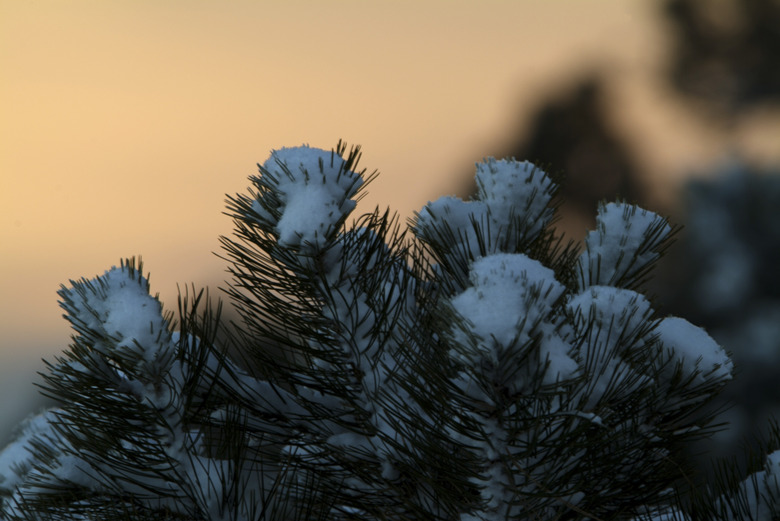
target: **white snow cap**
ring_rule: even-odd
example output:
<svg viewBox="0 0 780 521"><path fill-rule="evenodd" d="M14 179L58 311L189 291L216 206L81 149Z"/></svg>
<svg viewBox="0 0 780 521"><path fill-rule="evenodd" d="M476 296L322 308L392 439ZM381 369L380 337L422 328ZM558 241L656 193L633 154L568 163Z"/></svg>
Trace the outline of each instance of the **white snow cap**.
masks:
<svg viewBox="0 0 780 521"><path fill-rule="evenodd" d="M455 250L458 246L465 247L465 251L470 251L473 257L478 257L480 253L478 238L472 220L479 224L483 229L487 224L487 218L489 211L487 204L482 201L465 201L455 196L443 196L435 201L427 203L419 213L417 221L417 228L427 240L434 241L436 237L434 230L439 226L448 227L454 234L452 238L445 236L441 238ZM489 246L494 244L494 239L485 237L490 242Z"/></svg>
<svg viewBox="0 0 780 521"><path fill-rule="evenodd" d="M472 332L486 339L493 337L502 345L510 344L518 332L518 324L522 319L525 328L529 328L550 313L554 302L563 294L564 288L554 277L553 271L523 254L504 254L491 255L479 259L472 264L470 272L470 279L473 285L452 299L452 305L459 313L473 323ZM535 285L541 293L537 299L530 299L530 290Z"/></svg>
<svg viewBox="0 0 780 521"><path fill-rule="evenodd" d="M468 334L475 335L483 340L480 346L488 357L493 356L488 352L497 347L493 345L492 338L501 346L508 348L516 338L519 346L530 340L532 333L541 332L542 338L540 360L550 359L550 364L544 380L570 377L577 369L577 365L567 354L569 346L558 337L549 317L555 302L566 290L555 278L553 271L523 254L509 254L501 253L478 259L471 265L470 278L473 286L451 299L452 307L468 321ZM468 338L461 333L455 336L459 342L465 345L469 343Z"/></svg>
<svg viewBox="0 0 780 521"><path fill-rule="evenodd" d="M715 342L703 329L692 324L684 319L676 317L669 317L662 320L657 326L655 330L664 349L665 359L681 364L684 378L698 371L694 381L698 383L714 380L730 380L732 376L733 363L722 347ZM676 363L672 363L664 366L670 378Z"/></svg>
<svg viewBox="0 0 780 521"><path fill-rule="evenodd" d="M334 152L304 146L274 150L262 168L273 176L265 182L273 184L282 205L278 208L281 215L277 221L259 200L254 201L252 209L264 220L275 224L279 244L288 247L301 247L307 249L305 245L317 246L331 232L334 225L355 208L356 202L351 199L363 182L359 174L345 168L345 160Z"/></svg>
<svg viewBox="0 0 780 521"><path fill-rule="evenodd" d="M590 382L585 409L593 408L605 394L619 385L624 385L627 390L633 391L644 385L651 383L650 378L639 374L620 355L620 347L630 345L636 350L647 349L642 336L650 333L646 327L652 314L650 303L640 294L631 290L606 286L591 286L572 298L566 305L573 318L574 334L578 337L586 337L587 341L581 343L579 358L583 363L590 358Z"/></svg>
<svg viewBox="0 0 780 521"><path fill-rule="evenodd" d="M579 258L579 287L584 289L592 285L617 285L622 286L640 273L643 268L658 257L657 248L670 233L671 229L666 220L654 213L626 203L609 203L598 208L596 230L588 232L585 242L586 248Z"/></svg>
<svg viewBox="0 0 780 521"><path fill-rule="evenodd" d="M650 304L644 296L632 290L607 286L592 286L572 297L567 306L574 316L575 328L579 333L583 333L593 327L597 330L609 331L611 328L618 332L625 332L622 337L626 338L626 333L636 333L649 318L652 312ZM609 338L617 341L617 335L610 333Z"/></svg>
<svg viewBox="0 0 780 521"><path fill-rule="evenodd" d="M18 428L16 439L8 444L0 453L0 489L12 490L22 483L34 460L32 442L36 437L41 439L50 438L58 438L52 427L52 422L56 420L55 414L59 409L51 409L29 417L22 422Z"/></svg>
<svg viewBox="0 0 780 521"><path fill-rule="evenodd" d="M780 495L780 451L775 451L767 455L764 465L764 469L747 476L739 485L736 493L745 499L740 506L740 512L736 515L732 512L727 512L727 521L740 521L747 519L762 521L772 521L779 509L778 499ZM727 496L722 496L716 501L717 506L723 507Z"/></svg>
<svg viewBox="0 0 780 521"><path fill-rule="evenodd" d="M167 350L173 349L168 324L162 315L161 303L149 294L148 280L131 266L124 265L119 268L114 266L102 276L73 283L71 290L64 287L58 292L63 300L61 305L69 314L68 319L80 333L91 340L94 348L107 354L112 349L136 359L153 362L161 355L168 355ZM109 336L112 340L107 346L105 341Z"/></svg>
<svg viewBox="0 0 780 521"><path fill-rule="evenodd" d="M553 216L553 210L548 206L553 195L555 184L545 173L531 162L508 159L497 160L491 157L481 163L477 163L476 180L478 187L478 198L489 206L495 220L507 222L513 216L529 226L523 232L530 238L537 235Z"/></svg>
<svg viewBox="0 0 780 521"><path fill-rule="evenodd" d="M457 197L445 196L427 204L419 213L416 226L419 232L429 241L435 241L438 235L433 231L439 226L448 226L456 236L452 238L444 236L443 240L454 241L453 250L458 245L469 245L464 251L470 251L474 258L482 255L472 221L479 223L487 249L486 254L502 251L501 246L505 243L513 253L519 239L531 241L536 237L552 218L553 212L549 205L555 186L551 179L542 171L529 162L520 162L513 159L497 160L490 158L477 165L476 179L478 186L477 200L464 201Z"/></svg>

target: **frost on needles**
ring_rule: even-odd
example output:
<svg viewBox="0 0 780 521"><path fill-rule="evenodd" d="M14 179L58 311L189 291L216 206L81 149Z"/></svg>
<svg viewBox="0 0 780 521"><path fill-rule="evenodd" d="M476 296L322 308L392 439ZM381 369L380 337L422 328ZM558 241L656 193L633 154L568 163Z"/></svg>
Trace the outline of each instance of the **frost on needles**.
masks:
<svg viewBox="0 0 780 521"><path fill-rule="evenodd" d="M378 210L347 222L372 175L358 168L359 149L340 144L331 152L304 146L273 151L247 193L228 198L228 209L235 222L235 238L222 238L232 280L225 289L241 318L229 328L203 291L181 296L176 319L151 294L140 264L131 259L91 280L74 281L60 291L61 304L75 331L69 350L48 365L42 392L58 400L59 406L28 419L0 455L0 516L4 519L176 519L201 520L310 519L430 520L583 519L603 520L768 519L778 515L777 451L767 456L765 469L744 478L724 467L721 479L704 489L687 487L693 469L680 464L679 455L691 441L713 432L712 415L702 408L732 377L732 362L706 332L681 318L658 316L642 290L651 268L667 246L674 230L662 217L624 202L603 204L581 251L553 231L558 184L530 162L489 159L477 165L478 194L470 201L448 196L427 204L404 229L390 212Z"/></svg>

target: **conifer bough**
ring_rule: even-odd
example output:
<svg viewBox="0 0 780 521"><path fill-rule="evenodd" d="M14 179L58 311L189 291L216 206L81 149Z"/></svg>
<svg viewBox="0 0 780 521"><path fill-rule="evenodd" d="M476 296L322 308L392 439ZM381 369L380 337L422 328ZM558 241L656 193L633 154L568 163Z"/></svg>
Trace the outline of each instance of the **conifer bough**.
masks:
<svg viewBox="0 0 780 521"><path fill-rule="evenodd" d="M732 377L732 361L706 332L681 318L657 316L642 290L651 269L675 231L663 217L624 202L603 204L580 252L553 230L557 183L532 163L490 159L476 165L477 196L469 201L447 196L426 205L403 231L394 215L377 210L346 224L372 175L358 169L359 149L341 143L331 152L305 146L274 151L251 182L250 194L228 197L228 209L236 224L235 238L222 238L232 280L225 289L242 319L228 327L202 291L180 297L177 320L151 294L140 264L131 259L91 280L82 279L60 289L61 304L75 331L70 349L47 366L43 391L60 405L28 419L0 455L0 516L4 519L176 519L200 520L317 519L435 520L582 519L604 520L769 519L777 515L779 451L768 455L764 469L743 480L726 470L712 487L689 489L691 470L680 463L680 454L693 440L711 434L713 415L702 408Z"/></svg>

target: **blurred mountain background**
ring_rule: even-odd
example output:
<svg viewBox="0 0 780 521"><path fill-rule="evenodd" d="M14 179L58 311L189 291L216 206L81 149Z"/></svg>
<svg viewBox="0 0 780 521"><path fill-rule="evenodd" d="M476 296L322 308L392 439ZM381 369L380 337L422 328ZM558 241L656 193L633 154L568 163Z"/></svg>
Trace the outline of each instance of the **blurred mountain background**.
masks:
<svg viewBox="0 0 780 521"><path fill-rule="evenodd" d="M333 2L328 8L313 2L236 2L221 12L205 2L108 7L82 1L68 11L44 2L33 7L0 2L3 67L11 73L1 80L0 209L0 295L4 296L0 326L0 441L27 414L43 404L31 383L47 358L66 347L69 331L56 308L56 288L70 278L91 277L118 263L119 257L142 254L166 308L175 309L176 285L223 286L224 263L210 253L219 250L217 236L231 234L230 221L221 215L223 194L244 190L255 163L264 161L270 149L307 143L329 149L339 138L364 145L363 166L381 171L361 209L390 205L406 218L427 201L452 192L465 198L473 192L473 163L487 156L525 158L566 177L560 224L566 235L579 241L593 224L598 202L619 197L667 216L685 227L661 264L651 288L659 313L680 315L705 328L732 354L739 374L723 398L736 404L723 416L734 425L700 448L708 454L735 456L745 435L763 436L767 416L780 407L780 392L772 382L780 372L780 181L780 0L546 1L471 3L424 0L413 2Z"/></svg>

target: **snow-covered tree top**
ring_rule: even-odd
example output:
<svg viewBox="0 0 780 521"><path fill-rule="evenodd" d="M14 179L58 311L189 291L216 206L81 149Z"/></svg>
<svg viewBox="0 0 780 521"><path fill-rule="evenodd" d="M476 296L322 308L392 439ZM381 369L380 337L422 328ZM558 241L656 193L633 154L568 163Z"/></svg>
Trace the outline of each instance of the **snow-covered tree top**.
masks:
<svg viewBox="0 0 780 521"><path fill-rule="evenodd" d="M446 196L427 204L418 214L415 225L418 234L431 242L445 242L449 251L467 253L472 259L489 253L500 252L514 252L518 243L533 241L551 220L553 212L549 205L556 187L550 178L532 163L489 158L477 165L476 179L478 187L476 200L464 201L456 197ZM436 221L446 222L446 226L436 225Z"/></svg>
<svg viewBox="0 0 780 521"><path fill-rule="evenodd" d="M627 203L609 203L600 205L598 210L596 230L590 231L585 240L586 249L580 257L579 270L579 281L581 289L593 285L612 285L622 287L631 287L646 276L649 267L660 255L659 249L668 239L672 232L671 226L660 215Z"/></svg>
<svg viewBox="0 0 780 521"><path fill-rule="evenodd" d="M62 299L62 306L67 312L66 317L78 331L93 343L93 348L106 354L112 352L130 359L151 363L168 349L170 342L169 321L163 316L161 304L157 298L150 295L148 280L133 266L122 264L105 272L103 276L90 280L72 281L72 288L63 287L58 293Z"/></svg>
<svg viewBox="0 0 780 521"><path fill-rule="evenodd" d="M497 222L519 220L527 224L525 232L530 237L538 233L549 221L552 216L552 210L549 206L555 189L555 184L543 171L528 161L517 161L513 159L505 159L497 160L492 157L476 165L476 181L478 189L477 198L486 203Z"/></svg>
<svg viewBox="0 0 780 521"><path fill-rule="evenodd" d="M331 153L306 146L276 150L260 168L249 194L229 199L238 240L223 239L234 279L228 290L242 319L221 341L219 317L182 299L177 332L133 261L61 290L62 304L78 333L69 352L50 367L45 391L63 400L60 408L35 418L0 458L0 491L0 515L23 520L27 512L53 514L53 519L117 518L118 513L163 518L245 521L259 519L502 521L510 519L684 519L672 505L671 482L687 477L673 458L680 446L707 429L710 418L700 407L731 378L732 360L703 330L678 317L658 317L640 284L673 230L662 217L626 203L604 205L580 255L573 245L563 247L551 228L555 182L532 163L489 159L477 165L478 194L472 201L447 196L427 204L410 224L411 238L398 230L393 217L377 210L347 225L347 219L368 180L357 168L358 151L341 145ZM777 466L774 454L761 477L767 491Z"/></svg>
<svg viewBox="0 0 780 521"><path fill-rule="evenodd" d="M724 381L732 378L733 363L723 348L704 330L679 317L665 317L655 328L659 340L664 347L666 358L673 359L675 363L667 367L666 375L671 381L671 371L679 366L684 376L694 376L694 383L702 384L709 379Z"/></svg>
<svg viewBox="0 0 780 521"><path fill-rule="evenodd" d="M274 225L279 238L279 245L300 247L303 252L319 244L334 231L334 226L342 220L355 208L356 203L352 198L363 183L361 175L349 169L349 163L332 151L301 146L273 151L270 158L260 168L263 175L258 179L262 186L273 191L264 191L262 195L252 206L257 218Z"/></svg>

